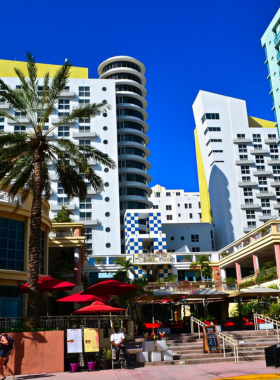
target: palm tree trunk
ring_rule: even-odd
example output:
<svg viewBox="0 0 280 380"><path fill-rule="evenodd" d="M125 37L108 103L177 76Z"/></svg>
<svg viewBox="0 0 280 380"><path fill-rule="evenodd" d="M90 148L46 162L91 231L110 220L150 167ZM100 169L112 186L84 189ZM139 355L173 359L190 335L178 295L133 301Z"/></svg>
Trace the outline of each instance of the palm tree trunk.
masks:
<svg viewBox="0 0 280 380"><path fill-rule="evenodd" d="M42 159L37 151L35 151L34 156L34 191L31 212L30 231L31 231L29 243L29 255L28 278L28 287L29 285L28 295L27 310L28 326L32 328L39 326L39 307L40 301L38 280L39 278L39 267L40 245L41 223L41 211L42 181Z"/></svg>

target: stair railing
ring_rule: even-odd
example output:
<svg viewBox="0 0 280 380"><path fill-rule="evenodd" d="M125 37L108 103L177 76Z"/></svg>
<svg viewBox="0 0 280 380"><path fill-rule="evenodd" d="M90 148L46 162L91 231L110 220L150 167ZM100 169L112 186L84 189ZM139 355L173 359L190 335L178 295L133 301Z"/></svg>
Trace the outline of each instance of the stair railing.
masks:
<svg viewBox="0 0 280 380"><path fill-rule="evenodd" d="M225 342L229 343L233 348L233 351L235 363L238 363L239 361L238 346L238 340L232 338L228 336L221 332L218 332L219 336L219 337L222 341L224 358L225 356L225 348L226 350ZM193 317L190 318L191 328L191 333L194 333L194 323L198 325L198 330L199 338L200 340L200 327L207 326L209 326L207 324Z"/></svg>
<svg viewBox="0 0 280 380"><path fill-rule="evenodd" d="M254 314L254 324L255 330L259 330L258 318L264 321L266 325L266 329L267 335L268 337L268 331L269 329L267 325L268 323L272 323L275 327L276 325L277 335L278 341L280 341L279 333L280 321L278 321L269 317L258 314Z"/></svg>

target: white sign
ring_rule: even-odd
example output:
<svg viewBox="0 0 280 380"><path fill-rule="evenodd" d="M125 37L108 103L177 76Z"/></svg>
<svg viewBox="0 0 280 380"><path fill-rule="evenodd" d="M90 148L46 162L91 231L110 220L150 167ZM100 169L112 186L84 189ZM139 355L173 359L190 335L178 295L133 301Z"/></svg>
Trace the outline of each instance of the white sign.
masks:
<svg viewBox="0 0 280 380"><path fill-rule="evenodd" d="M81 353L83 352L82 339L82 330L80 329L67 329L67 353Z"/></svg>

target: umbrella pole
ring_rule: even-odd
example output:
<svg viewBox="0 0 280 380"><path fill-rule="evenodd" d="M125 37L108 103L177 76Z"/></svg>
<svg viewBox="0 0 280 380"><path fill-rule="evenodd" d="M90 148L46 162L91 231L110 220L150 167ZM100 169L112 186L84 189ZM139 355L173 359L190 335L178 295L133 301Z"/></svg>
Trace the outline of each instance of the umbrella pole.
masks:
<svg viewBox="0 0 280 380"><path fill-rule="evenodd" d="M48 292L45 292L46 301L47 311L47 316L49 316L49 311L48 296Z"/></svg>
<svg viewBox="0 0 280 380"><path fill-rule="evenodd" d="M151 303L152 301L152 320L153 326L152 333L154 336L154 304L152 299Z"/></svg>

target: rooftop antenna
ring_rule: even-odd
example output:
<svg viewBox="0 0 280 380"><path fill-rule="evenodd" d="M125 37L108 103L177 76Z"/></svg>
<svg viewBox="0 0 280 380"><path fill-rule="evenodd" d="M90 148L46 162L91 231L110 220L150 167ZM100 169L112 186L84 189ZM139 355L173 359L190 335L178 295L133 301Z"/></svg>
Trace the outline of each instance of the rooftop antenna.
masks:
<svg viewBox="0 0 280 380"><path fill-rule="evenodd" d="M68 60L69 59L65 58L65 62L68 62Z"/></svg>

